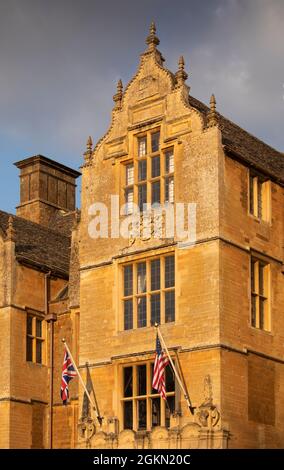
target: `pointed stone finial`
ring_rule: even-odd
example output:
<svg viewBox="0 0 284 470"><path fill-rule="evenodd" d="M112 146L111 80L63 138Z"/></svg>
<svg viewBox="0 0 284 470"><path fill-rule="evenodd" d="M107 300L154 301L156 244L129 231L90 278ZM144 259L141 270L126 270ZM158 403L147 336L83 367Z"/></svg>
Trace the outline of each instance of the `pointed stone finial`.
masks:
<svg viewBox="0 0 284 470"><path fill-rule="evenodd" d="M90 135L87 140L86 147L86 152L84 154L84 158L86 163L90 162L92 155L93 147L93 143L92 138Z"/></svg>
<svg viewBox="0 0 284 470"><path fill-rule="evenodd" d="M77 209L76 208L74 215L73 223L72 225L72 229L73 231L76 230L80 221L80 216L81 214L79 210Z"/></svg>
<svg viewBox="0 0 284 470"><path fill-rule="evenodd" d="M178 63L178 70L175 75L177 83L178 86L182 85L187 80L188 76L184 69L185 64L184 57L182 56L180 56Z"/></svg>
<svg viewBox="0 0 284 470"><path fill-rule="evenodd" d="M210 107L211 111L214 111L215 113L216 109L216 100L214 94L212 94L210 98Z"/></svg>
<svg viewBox="0 0 284 470"><path fill-rule="evenodd" d="M92 150L93 143L92 141L92 137L90 136L89 135L86 146L87 148L87 150Z"/></svg>
<svg viewBox="0 0 284 470"><path fill-rule="evenodd" d="M214 94L212 94L210 100L210 110L208 114L208 125L209 127L214 126L218 123L216 111L216 100Z"/></svg>
<svg viewBox="0 0 284 470"><path fill-rule="evenodd" d="M115 104L114 109L119 109L121 108L121 104L123 95L123 86L122 81L123 80L119 79L117 85L117 91L113 98Z"/></svg>
<svg viewBox="0 0 284 470"><path fill-rule="evenodd" d="M123 80L119 79L117 85L117 93L120 93L122 95L123 90L123 86L122 81Z"/></svg>
<svg viewBox="0 0 284 470"><path fill-rule="evenodd" d="M157 36L156 35L156 26L153 20L150 27L150 33L148 36L146 40L146 43L148 46L149 51L152 51L156 49L156 46L158 46L160 42Z"/></svg>
<svg viewBox="0 0 284 470"><path fill-rule="evenodd" d="M10 214L8 221L8 226L6 232L6 240L13 241L15 241L15 237L16 233L13 224L13 218Z"/></svg>

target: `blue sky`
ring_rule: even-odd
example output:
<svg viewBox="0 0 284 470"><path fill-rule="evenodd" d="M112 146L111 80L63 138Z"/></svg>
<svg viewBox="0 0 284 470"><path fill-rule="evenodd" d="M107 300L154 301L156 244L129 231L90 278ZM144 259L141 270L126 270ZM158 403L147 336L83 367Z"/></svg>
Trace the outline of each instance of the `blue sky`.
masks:
<svg viewBox="0 0 284 470"><path fill-rule="evenodd" d="M135 72L139 61L139 54L144 51L150 22L155 20L160 41L159 48L166 59L165 66L175 72L179 55L184 54L192 95L208 103L211 92L215 93L218 110L238 124L279 150L284 151L283 119L284 115L284 0L174 0L113 1L77 0L0 0L0 209L13 212L19 200L18 170L13 166L13 162L39 153L59 161L76 169L80 167L87 137L91 135L96 142L108 127L117 81L120 77L125 85Z"/></svg>

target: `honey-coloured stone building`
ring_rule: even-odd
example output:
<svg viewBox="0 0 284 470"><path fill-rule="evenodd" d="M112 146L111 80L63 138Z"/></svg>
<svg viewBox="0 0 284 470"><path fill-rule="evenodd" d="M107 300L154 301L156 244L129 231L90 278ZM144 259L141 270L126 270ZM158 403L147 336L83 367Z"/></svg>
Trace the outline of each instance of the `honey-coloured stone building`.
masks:
<svg viewBox="0 0 284 470"><path fill-rule="evenodd" d="M284 154L270 147L218 113L214 94L206 106L191 95L183 58L179 59L177 72L173 73L165 67L153 23L136 73L125 89L119 80L109 129L94 147L89 137L80 173L40 154L17 162L20 173L20 202L15 215L0 211L0 351L1 370L0 391L0 448L284 448L284 279L283 272L284 220ZM125 238L119 229L135 216L135 207L142 209L146 203L175 211L178 204L195 206L194 217L185 217L185 223L194 225L194 237L185 243L179 232L155 234L151 215L144 233L145 214L138 216L138 229ZM169 365L165 371L167 402L151 387L155 353L156 321L194 408L192 414ZM60 396L61 371L64 349L62 338L66 340L85 383L103 418L100 423L77 378L69 382L70 396L67 406L63 405ZM76 209L75 195L76 179L82 177L81 210ZM104 217L99 219L95 203L100 203ZM163 211L160 216L161 228L165 229L165 215ZM99 228L102 236L94 236Z"/></svg>

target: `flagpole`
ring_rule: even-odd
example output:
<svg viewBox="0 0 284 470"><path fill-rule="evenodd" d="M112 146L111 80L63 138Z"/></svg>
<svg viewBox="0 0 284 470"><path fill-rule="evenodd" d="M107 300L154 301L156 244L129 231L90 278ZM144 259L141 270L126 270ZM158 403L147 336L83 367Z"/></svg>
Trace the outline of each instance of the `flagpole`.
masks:
<svg viewBox="0 0 284 470"><path fill-rule="evenodd" d="M87 376L88 377L90 378L91 386L94 398L96 410L97 410L97 418L99 421L100 425L102 425L102 422L103 418L101 417L99 408L95 392L93 384L90 373L89 369L89 365L88 362L86 362ZM88 381L88 378L87 379Z"/></svg>
<svg viewBox="0 0 284 470"><path fill-rule="evenodd" d="M193 407L189 397L187 394L183 384L181 380L174 364L169 353L169 352L159 328L159 326L156 322L155 326L158 335L161 341L162 345L166 352L173 370L175 374L177 380L182 391L183 391L184 397L186 401L191 414L194 414L194 407Z"/></svg>
<svg viewBox="0 0 284 470"><path fill-rule="evenodd" d="M75 370L83 387L88 398L97 416L97 418L101 426L101 418L98 413L94 403L90 396L90 395L87 389L79 371L76 365L72 355L65 339L63 337L62 341L64 344L69 355Z"/></svg>

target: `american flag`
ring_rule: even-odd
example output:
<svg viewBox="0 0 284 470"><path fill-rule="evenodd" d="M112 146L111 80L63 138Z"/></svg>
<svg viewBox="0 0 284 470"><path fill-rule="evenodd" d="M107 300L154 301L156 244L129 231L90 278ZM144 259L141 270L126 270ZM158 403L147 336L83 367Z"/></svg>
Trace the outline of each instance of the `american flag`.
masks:
<svg viewBox="0 0 284 470"><path fill-rule="evenodd" d="M77 375L75 369L68 352L66 348L65 347L64 359L62 369L61 391L61 397L63 401L63 404L66 404L69 396L69 392L68 385L71 379Z"/></svg>
<svg viewBox="0 0 284 470"><path fill-rule="evenodd" d="M168 358L164 353L162 349L160 341L158 336L157 334L156 341L156 353L153 372L153 376L152 387L159 392L160 396L165 400L166 400L165 377L165 368L169 362Z"/></svg>

